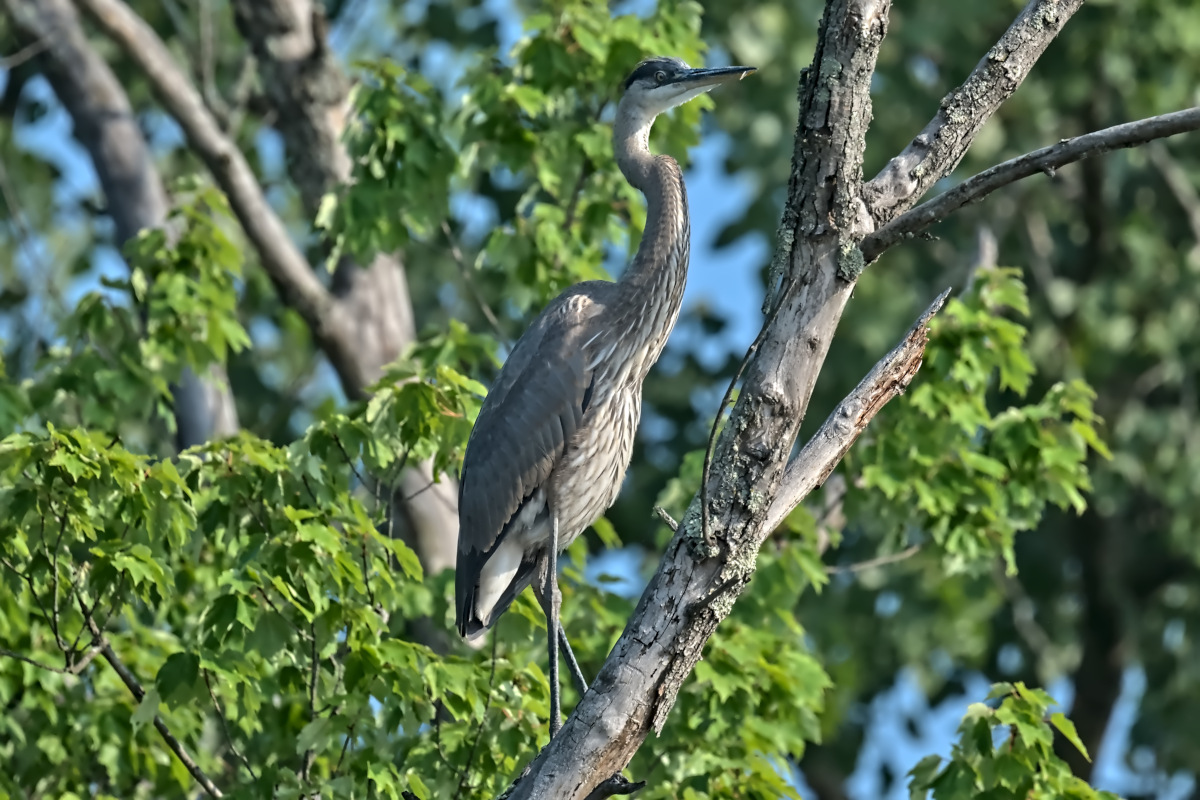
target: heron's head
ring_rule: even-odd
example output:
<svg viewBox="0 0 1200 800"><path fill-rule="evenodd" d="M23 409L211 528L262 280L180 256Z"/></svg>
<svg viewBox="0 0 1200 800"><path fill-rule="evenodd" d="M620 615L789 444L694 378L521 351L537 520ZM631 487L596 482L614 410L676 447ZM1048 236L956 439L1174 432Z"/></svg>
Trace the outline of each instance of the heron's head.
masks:
<svg viewBox="0 0 1200 800"><path fill-rule="evenodd" d="M755 71L756 67L740 66L692 69L683 60L673 57L653 57L644 60L633 70L625 82L621 106L639 116L650 119L670 109L683 104L709 91L718 85L740 79Z"/></svg>

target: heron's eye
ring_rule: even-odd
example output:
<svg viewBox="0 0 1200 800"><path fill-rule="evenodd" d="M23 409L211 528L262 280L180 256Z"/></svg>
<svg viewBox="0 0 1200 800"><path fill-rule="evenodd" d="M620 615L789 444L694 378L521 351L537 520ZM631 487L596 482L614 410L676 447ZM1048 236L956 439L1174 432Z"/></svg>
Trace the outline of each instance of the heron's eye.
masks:
<svg viewBox="0 0 1200 800"><path fill-rule="evenodd" d="M658 71L655 75L655 79L658 84L662 84L666 79L666 73L663 71Z"/></svg>

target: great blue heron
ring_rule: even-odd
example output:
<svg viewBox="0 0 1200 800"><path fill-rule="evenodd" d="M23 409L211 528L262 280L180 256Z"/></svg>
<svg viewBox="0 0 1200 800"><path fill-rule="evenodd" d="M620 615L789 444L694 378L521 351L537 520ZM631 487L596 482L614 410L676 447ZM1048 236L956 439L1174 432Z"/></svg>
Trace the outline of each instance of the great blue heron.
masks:
<svg viewBox="0 0 1200 800"><path fill-rule="evenodd" d="M536 577L536 592L547 617L552 738L561 726L556 639L560 642L581 692L586 687L558 619L557 555L614 503L628 465L640 415L642 382L661 353L678 316L688 268L690 227L685 187L678 163L667 155L652 156L647 143L655 117L724 83L755 71L753 67L693 69L676 57L643 60L627 78L614 122L614 148L618 166L628 181L647 197L647 223L636 256L617 282L589 281L572 286L549 304L516 343L487 396L468 441L460 483L456 593L458 630L468 640L482 635Z"/></svg>

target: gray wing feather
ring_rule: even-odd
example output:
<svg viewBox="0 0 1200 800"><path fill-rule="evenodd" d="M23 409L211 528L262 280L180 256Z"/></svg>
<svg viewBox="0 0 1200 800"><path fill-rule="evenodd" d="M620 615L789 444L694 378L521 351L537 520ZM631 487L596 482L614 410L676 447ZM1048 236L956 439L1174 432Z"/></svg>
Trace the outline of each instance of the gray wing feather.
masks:
<svg viewBox="0 0 1200 800"><path fill-rule="evenodd" d="M550 303L516 344L488 395L469 438L460 479L458 556L456 590L460 619L472 600L480 571L522 503L545 484L583 418L584 400L591 388L591 376L585 360L585 345L595 329L597 316L603 308L603 297L610 283L594 281L576 285Z"/></svg>

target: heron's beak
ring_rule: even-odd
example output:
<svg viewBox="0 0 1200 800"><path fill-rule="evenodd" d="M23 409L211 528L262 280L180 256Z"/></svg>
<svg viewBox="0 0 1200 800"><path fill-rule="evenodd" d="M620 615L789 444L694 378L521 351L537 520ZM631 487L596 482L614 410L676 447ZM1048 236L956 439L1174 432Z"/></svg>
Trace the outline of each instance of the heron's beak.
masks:
<svg viewBox="0 0 1200 800"><path fill-rule="evenodd" d="M731 66L725 67L693 69L678 77L673 83L692 89L706 89L735 80L739 80L756 71L757 67L745 66Z"/></svg>

